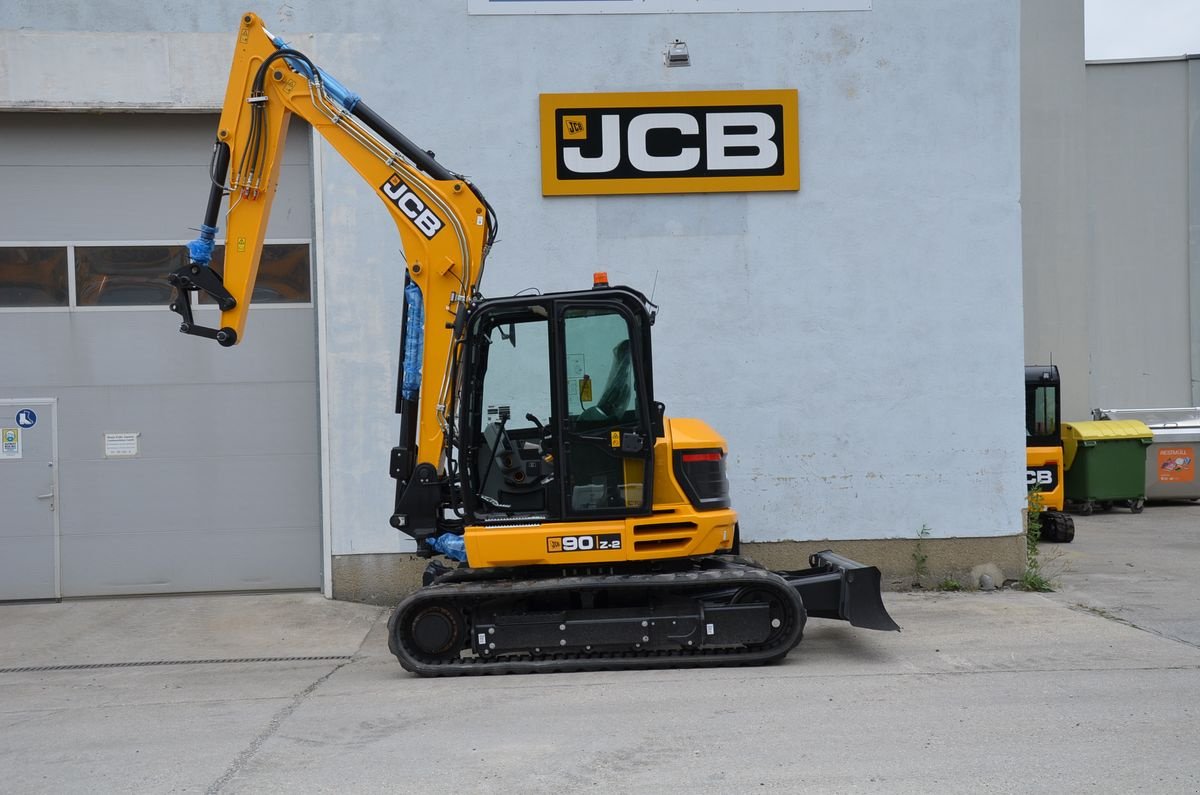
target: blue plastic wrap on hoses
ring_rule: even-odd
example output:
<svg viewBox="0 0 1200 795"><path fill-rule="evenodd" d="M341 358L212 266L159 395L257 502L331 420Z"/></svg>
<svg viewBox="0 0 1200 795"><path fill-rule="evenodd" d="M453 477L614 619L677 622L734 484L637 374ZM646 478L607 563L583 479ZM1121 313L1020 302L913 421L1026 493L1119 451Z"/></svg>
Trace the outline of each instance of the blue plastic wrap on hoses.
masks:
<svg viewBox="0 0 1200 795"><path fill-rule="evenodd" d="M352 113L357 105L361 100L361 96L351 91L324 70L314 66L319 74L321 82L327 94L340 104L348 112ZM296 71L311 81L313 77L307 64L298 59L285 56L286 61ZM282 38L275 36L272 40L279 49L292 49Z"/></svg>
<svg viewBox="0 0 1200 795"><path fill-rule="evenodd" d="M190 260L192 264L208 265L211 261L215 243L216 227L201 224L199 230L201 235L187 244Z"/></svg>
<svg viewBox="0 0 1200 795"><path fill-rule="evenodd" d="M424 318L423 297L420 289L415 282L409 281L404 290L407 307L407 320L404 336L403 372L401 389L402 397L406 400L416 400L420 391L423 350Z"/></svg>
<svg viewBox="0 0 1200 795"><path fill-rule="evenodd" d="M428 538L429 545L436 551L456 561L467 562L464 536L448 533Z"/></svg>

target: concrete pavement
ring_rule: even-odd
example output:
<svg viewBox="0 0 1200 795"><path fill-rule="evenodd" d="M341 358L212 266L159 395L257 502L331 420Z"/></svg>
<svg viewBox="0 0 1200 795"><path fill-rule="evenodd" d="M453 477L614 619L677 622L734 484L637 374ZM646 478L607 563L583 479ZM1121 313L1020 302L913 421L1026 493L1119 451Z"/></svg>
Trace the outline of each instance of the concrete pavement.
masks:
<svg viewBox="0 0 1200 795"><path fill-rule="evenodd" d="M1119 508L1103 514L1074 518L1082 535L1075 544L1043 546L1044 565L1061 585L1054 596L1057 601L1097 611L1163 636L1200 647L1200 504L1191 502L1151 503L1140 516Z"/></svg>
<svg viewBox="0 0 1200 795"><path fill-rule="evenodd" d="M1161 523L1153 506L1143 514L1079 517L1076 544L1057 548L1072 568L1060 575L1061 593L885 594L903 633L872 633L817 619L786 663L766 668L572 674L423 681L403 672L386 650L386 612L375 607L326 601L314 594L175 597L0 606L0 790L15 792L500 792L934 791L1043 792L1070 790L1178 792L1199 790L1200 654L1185 613L1197 593L1186 558L1200 563L1200 506L1179 506ZM1132 536L1147 550L1162 539L1179 563L1144 578L1149 562L1121 551ZM17 671L27 667L280 657L328 658Z"/></svg>

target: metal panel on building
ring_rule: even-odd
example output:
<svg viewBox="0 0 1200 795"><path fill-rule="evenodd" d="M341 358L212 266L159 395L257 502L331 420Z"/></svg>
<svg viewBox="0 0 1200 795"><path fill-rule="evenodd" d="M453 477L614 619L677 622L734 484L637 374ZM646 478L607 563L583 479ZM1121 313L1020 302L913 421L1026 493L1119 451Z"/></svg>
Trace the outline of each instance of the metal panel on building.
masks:
<svg viewBox="0 0 1200 795"><path fill-rule="evenodd" d="M262 344L251 349L219 352L176 333L178 319L166 309L165 273L181 256L208 196L208 162L217 121L212 115L0 113L0 337L9 341L0 398L57 397L58 485L54 505L58 546L47 581L42 564L56 537L38 530L36 547L38 581L17 593L12 573L3 570L0 599L145 593L319 587L322 575L316 329L311 280L312 192L308 128L297 124L289 139L275 218L267 234L276 255L276 284L254 322ZM41 422L22 438L24 458L47 469ZM21 503L26 478L2 477L0 499Z"/></svg>
<svg viewBox="0 0 1200 795"><path fill-rule="evenodd" d="M1087 143L1089 284L1078 286L1081 300L1085 300L1092 313L1087 332L1089 342L1090 406L1185 405L1192 401L1191 348L1200 345L1191 335L1189 293L1189 156L1188 61L1090 63L1086 68L1088 130Z"/></svg>

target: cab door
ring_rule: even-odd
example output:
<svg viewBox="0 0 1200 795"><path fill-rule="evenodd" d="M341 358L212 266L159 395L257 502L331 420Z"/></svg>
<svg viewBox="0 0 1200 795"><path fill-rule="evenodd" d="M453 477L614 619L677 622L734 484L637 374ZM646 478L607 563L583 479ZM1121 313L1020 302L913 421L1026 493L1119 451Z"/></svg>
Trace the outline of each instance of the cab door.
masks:
<svg viewBox="0 0 1200 795"><path fill-rule="evenodd" d="M482 311L473 327L467 369L473 372L476 385L467 391L467 412L463 426L470 441L463 465L480 513L491 515L522 515L546 518L557 515L559 501L553 437L550 432L552 397L551 352L549 310L535 302L523 306L509 302Z"/></svg>
<svg viewBox="0 0 1200 795"><path fill-rule="evenodd" d="M653 440L647 375L643 364L642 337L633 314L620 303L572 301L558 304L559 347L557 400L563 465L560 469L563 484L564 516L579 519L648 513L652 502L651 487Z"/></svg>

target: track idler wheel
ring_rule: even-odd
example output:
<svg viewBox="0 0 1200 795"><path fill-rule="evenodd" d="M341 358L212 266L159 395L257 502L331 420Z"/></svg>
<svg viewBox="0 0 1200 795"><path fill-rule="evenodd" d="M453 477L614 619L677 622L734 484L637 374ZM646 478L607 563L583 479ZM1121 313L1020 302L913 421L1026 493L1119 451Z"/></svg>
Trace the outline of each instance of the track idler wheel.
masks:
<svg viewBox="0 0 1200 795"><path fill-rule="evenodd" d="M457 659L465 643L467 628L467 622L461 611L450 605L442 603L434 603L422 607L414 612L410 618L395 628L396 632L406 637L409 645L423 655L431 659Z"/></svg>
<svg viewBox="0 0 1200 795"><path fill-rule="evenodd" d="M791 631L791 623L788 617L788 606L781 601L778 594L767 588L751 586L740 589L730 602L733 604L768 604L770 609L770 632L761 642L751 645L757 647L768 647L774 644L782 637ZM795 619L799 621L802 630L806 620L803 607L799 607L799 612Z"/></svg>

